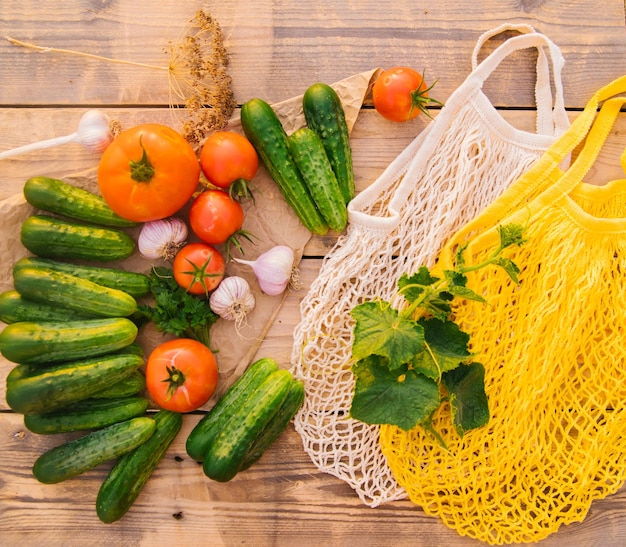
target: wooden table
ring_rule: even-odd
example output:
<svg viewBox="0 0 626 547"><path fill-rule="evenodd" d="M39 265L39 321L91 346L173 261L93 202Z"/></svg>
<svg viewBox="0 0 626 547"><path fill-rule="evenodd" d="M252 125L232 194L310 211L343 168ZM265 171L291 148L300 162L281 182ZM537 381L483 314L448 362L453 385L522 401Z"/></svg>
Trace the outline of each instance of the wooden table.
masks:
<svg viewBox="0 0 626 547"><path fill-rule="evenodd" d="M347 484L317 470L302 450L300 439L291 426L256 466L225 485L206 480L200 467L185 454L184 441L200 415L185 415L183 430L126 518L109 526L97 520L93 504L98 488L110 466L104 465L64 484L43 486L32 477L31 466L38 455L58 441L27 432L20 416L7 407L2 386L0 401L0 545L275 545L376 545L471 546L477 542L459 536L406 500L371 509L363 505ZM206 6L222 25L230 58L235 96L239 105L256 95L274 103L300 94L315 80L330 83L369 69L408 64L438 80L435 96L443 102L471 71L470 56L477 38L486 30L508 21L529 23L558 43L566 60L563 76L567 106L573 118L597 88L626 73L625 7L623 1L538 0L398 0L385 6L371 0L353 2L237 1L209 1ZM73 132L81 114L90 107L100 108L129 126L146 121L170 123L166 73L72 56L28 51L0 38L0 150ZM164 48L177 37L201 3L164 0L45 2L6 0L2 3L1 34L46 45L153 64L168 63ZM426 117L402 125L384 121L365 101L352 135L356 180L359 191L374 181L386 166L426 125ZM568 526L544 541L544 545L602 545L606 547L626 544L626 488L593 505L584 523ZM290 294L258 352L289 366L293 328L299 317L298 304L333 242L333 237L313 237L307 245L300 269L305 288ZM95 166L98 158L78 145L68 145L0 161L0 179L10 187L36 175L58 176ZM534 127L532 63L521 54L514 69L510 66L490 79L485 89L506 117L522 128ZM612 135L612 159L626 143L626 116L622 113ZM599 182L619 173L619 167L602 158L590 176ZM12 365L3 359L0 366L2 384Z"/></svg>

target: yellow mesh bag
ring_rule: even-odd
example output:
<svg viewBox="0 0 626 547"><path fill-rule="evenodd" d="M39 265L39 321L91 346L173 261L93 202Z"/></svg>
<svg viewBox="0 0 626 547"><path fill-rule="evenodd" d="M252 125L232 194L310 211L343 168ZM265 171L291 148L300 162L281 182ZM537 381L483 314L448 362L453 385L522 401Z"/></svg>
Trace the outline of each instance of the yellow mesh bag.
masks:
<svg viewBox="0 0 626 547"><path fill-rule="evenodd" d="M455 320L471 336L471 349L485 366L485 386L492 416L487 426L469 432L460 440L451 424L449 407L441 405L432 426L443 435L448 451L420 427L407 432L391 426L381 426L379 444L397 481L405 488L411 500L461 534L494 544L538 541L556 531L562 525L584 519L592 501L617 491L626 481L626 287L626 180L617 180L600 187L582 182L605 140L625 99L608 99L593 122L598 102L626 89L626 76L599 91L570 129L543 158L478 217L457 233L441 252L438 268L449 268L455 248L471 235L466 257L469 264L483 261L500 242L496 224L512 222L526 226L526 242L508 254L521 269L519 284L515 285L501 269L486 268L468 276L468 286L485 297L487 304L464 301L454 305ZM585 145L567 172L561 171L557 165L586 137Z"/></svg>

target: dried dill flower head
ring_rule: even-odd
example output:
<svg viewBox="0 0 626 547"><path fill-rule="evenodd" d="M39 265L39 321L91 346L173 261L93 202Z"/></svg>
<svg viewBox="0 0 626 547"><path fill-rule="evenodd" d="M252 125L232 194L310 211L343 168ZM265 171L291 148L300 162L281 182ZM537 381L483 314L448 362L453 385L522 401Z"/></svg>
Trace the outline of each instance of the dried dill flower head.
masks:
<svg viewBox="0 0 626 547"><path fill-rule="evenodd" d="M198 10L190 22L190 26L183 37L168 47L171 57L169 69L170 87L170 104L174 105L174 98L184 101L187 117L182 127L182 134L189 143L196 146L212 131L222 129L226 126L236 106L232 88L232 79L228 71L228 55L225 47L222 30L217 20L204 10Z"/></svg>
<svg viewBox="0 0 626 547"><path fill-rule="evenodd" d="M192 146L198 145L208 133L224 128L237 105L233 95L231 78L228 72L228 56L224 44L224 38L219 22L203 9L196 12L178 40L169 43L166 51L170 56L169 66L162 66L106 57L79 51L43 46L21 41L7 35L6 39L12 44L42 52L70 54L109 62L165 71L168 73L170 108L175 109L183 107L187 115L182 127L181 133Z"/></svg>

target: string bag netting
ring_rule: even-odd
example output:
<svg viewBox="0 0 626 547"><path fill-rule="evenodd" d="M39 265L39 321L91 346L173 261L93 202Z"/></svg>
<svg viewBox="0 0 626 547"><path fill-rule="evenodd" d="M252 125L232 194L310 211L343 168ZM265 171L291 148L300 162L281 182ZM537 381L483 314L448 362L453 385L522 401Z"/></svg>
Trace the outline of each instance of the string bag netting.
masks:
<svg viewBox="0 0 626 547"><path fill-rule="evenodd" d="M564 108L561 80L562 57L558 48L545 36L526 26L503 25L484 34L477 43L473 58L474 68L464 83L452 94L439 114L389 166L371 186L359 194L349 205L349 227L325 258L318 276L301 303L301 321L295 329L291 372L305 383L305 401L294 421L305 450L319 469L341 479L351 486L365 504L373 507L388 501L407 498L392 474L378 445L378 428L348 417L355 380L350 369L353 321L349 311L364 300L376 296L387 298L395 289L398 275L431 261L451 234L479 212L540 157L569 124ZM535 94L537 101L537 132L521 131L509 124L492 105L482 89L483 83L502 61L518 50L537 49L537 76ZM478 51L486 39L510 28L523 32L507 39L480 63L476 62Z"/></svg>
<svg viewBox="0 0 626 547"><path fill-rule="evenodd" d="M470 337L470 349L485 368L485 385L491 416L487 425L459 437L452 426L449 405L442 405L433 419L433 427L442 437L448 449L419 427L407 432L391 426L381 426L380 445L395 476L412 501L459 533L493 544L536 542L557 531L561 525L583 520L592 502L617 491L626 479L626 288L626 179L611 181L600 187L583 182L626 99L608 97L626 89L626 76L599 91L567 133L523 177L473 221L452 237L440 254L439 271L451 268L458 245L468 245L465 255L469 265L479 263L499 245L499 227L510 223L525 226L525 243L509 249L507 255L521 268L518 285L500 268L486 268L468 275L468 287L485 297L487 305L463 301L453 306L453 318ZM558 164L584 139L584 144L570 168L562 172ZM587 134L599 101L608 98ZM626 153L620 160L626 169Z"/></svg>

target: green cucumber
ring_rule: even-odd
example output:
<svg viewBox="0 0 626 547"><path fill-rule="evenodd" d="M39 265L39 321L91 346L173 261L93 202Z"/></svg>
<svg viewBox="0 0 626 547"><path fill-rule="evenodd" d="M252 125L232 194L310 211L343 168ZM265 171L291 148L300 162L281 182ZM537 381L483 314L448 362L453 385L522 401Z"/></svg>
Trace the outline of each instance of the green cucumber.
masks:
<svg viewBox="0 0 626 547"><path fill-rule="evenodd" d="M97 392L94 396L101 399L126 397L142 393L146 388L146 383L145 376L138 370L137 370L127 377Z"/></svg>
<svg viewBox="0 0 626 547"><path fill-rule="evenodd" d="M86 313L99 317L127 317L135 313L138 309L137 301L129 294L121 290L109 288L71 274L42 267L22 267L14 269L13 278L15 289L24 297L31 300L58 306L81 313ZM67 316L71 317L73 312L68 312Z"/></svg>
<svg viewBox="0 0 626 547"><path fill-rule="evenodd" d="M263 358L253 362L237 381L233 384L229 388L203 418L198 422L189 435L186 442L186 450L189 456L197 461L203 461L209 447L224 425L240 405L242 401L256 389L265 378L278 369L276 361L270 358Z"/></svg>
<svg viewBox="0 0 626 547"><path fill-rule="evenodd" d="M323 235L328 232L328 227L308 191L305 183L297 168L289 151L288 138L282 125L276 114L270 105L261 99L256 98L248 101L241 108L241 124L246 135L257 151L270 175L274 180L289 206L292 208L304 226L314 234Z"/></svg>
<svg viewBox="0 0 626 547"><path fill-rule="evenodd" d="M210 446L203 462L203 470L206 476L222 483L231 480L238 472L253 442L261 432L270 423L285 399L292 383L293 378L290 371L279 369L266 378L250 396L245 399L225 424Z"/></svg>
<svg viewBox="0 0 626 547"><path fill-rule="evenodd" d="M14 272L24 267L43 267L82 278L112 289L117 289L127 293L136 298L150 294L149 277L145 274L107 267L91 266L37 257L25 257L18 260L13 267Z"/></svg>
<svg viewBox="0 0 626 547"><path fill-rule="evenodd" d="M155 432L145 443L120 457L100 487L96 501L96 512L100 520L105 523L112 523L122 518L132 506L146 483L166 453L169 447L182 427L182 414L165 410L161 410L154 415Z"/></svg>
<svg viewBox="0 0 626 547"><path fill-rule="evenodd" d="M305 393L304 388L304 384L298 380L294 380L286 397L278 411L272 420L254 441L248 451L240 467L239 472L247 469L252 465L257 462L266 451L278 438L286 428L301 406L304 400Z"/></svg>
<svg viewBox="0 0 626 547"><path fill-rule="evenodd" d="M23 364L47 364L100 355L119 350L131 344L136 338L138 330L135 324L127 318L100 318L96 319L72 320L55 322L49 321L23 321L7 325L0 334L0 353L10 361Z"/></svg>
<svg viewBox="0 0 626 547"><path fill-rule="evenodd" d="M119 229L99 227L65 220L47 215L31 215L22 223L20 235L21 241L25 248L34 254L40 257L65 260L74 259L102 262L126 259L135 251L135 242L128 234Z"/></svg>
<svg viewBox="0 0 626 547"><path fill-rule="evenodd" d="M317 133L307 127L302 127L294 132L288 139L289 148L295 163L298 168L307 187L325 221L331 229L340 232L344 230L348 220L347 209L345 201L321 140Z"/></svg>
<svg viewBox="0 0 626 547"><path fill-rule="evenodd" d="M23 321L63 321L68 319L68 310L49 303L36 302L25 298L18 292L14 290L10 290L0 294L0 320L7 324ZM73 319L85 319L94 318L95 316L80 312L72 312L71 315Z"/></svg>
<svg viewBox="0 0 626 547"><path fill-rule="evenodd" d="M27 180L24 186L23 191L26 201L35 207L48 212L59 214L72 219L109 227L136 227L137 223L121 217L112 210L102 197L61 180L47 177L37 176Z"/></svg>
<svg viewBox="0 0 626 547"><path fill-rule="evenodd" d="M56 411L34 414L28 414L24 416L24 423L29 431L39 434L54 434L98 429L136 417L144 415L148 408L150 402L144 397L126 397L113 399L99 399L93 398L85 399Z"/></svg>
<svg viewBox="0 0 626 547"><path fill-rule="evenodd" d="M77 476L107 461L112 460L130 451L146 442L153 434L155 430L155 423L153 419L148 417L139 417L114 424L53 448L42 454L35 462L32 469L35 478L40 482L47 484L54 484Z"/></svg>
<svg viewBox="0 0 626 547"><path fill-rule="evenodd" d="M66 362L46 367L21 364L13 368L9 373L6 380L6 402L14 411L24 414L39 414L54 411L88 398L94 397L107 386L120 381L134 372L144 363L143 358L132 354L113 354L100 357Z"/></svg>
<svg viewBox="0 0 626 547"><path fill-rule="evenodd" d="M345 114L340 98L334 89L325 83L315 83L306 90L303 97L303 109L307 125L319 135L323 143L329 160L334 172L346 204L355 196L354 172L352 154Z"/></svg>

